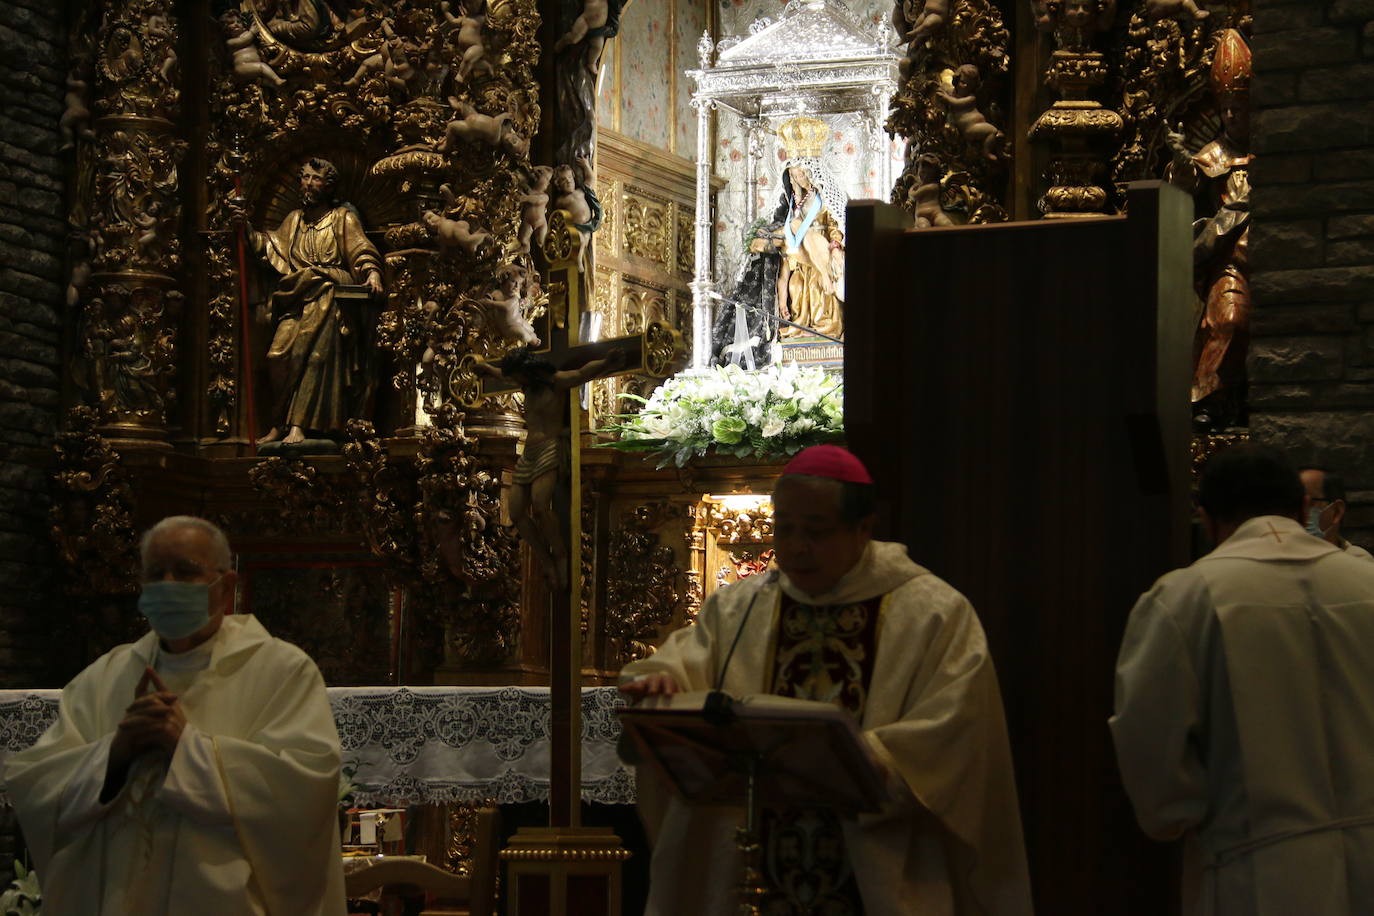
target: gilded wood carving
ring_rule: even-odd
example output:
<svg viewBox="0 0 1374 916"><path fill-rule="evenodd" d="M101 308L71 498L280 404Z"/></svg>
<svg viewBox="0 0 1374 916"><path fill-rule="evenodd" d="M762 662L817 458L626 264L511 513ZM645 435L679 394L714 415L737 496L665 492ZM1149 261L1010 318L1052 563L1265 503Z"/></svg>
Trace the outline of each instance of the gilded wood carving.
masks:
<svg viewBox="0 0 1374 916"><path fill-rule="evenodd" d="M1009 89L1007 78L1010 56L1010 37L997 6L986 0L916 3L911 0L896 0L892 24L906 53L900 67L901 79L886 127L889 132L908 139L908 154L904 170L892 189L892 202L904 207L922 225L1000 222L1008 217L1003 192L1008 156L1005 128Z"/></svg>

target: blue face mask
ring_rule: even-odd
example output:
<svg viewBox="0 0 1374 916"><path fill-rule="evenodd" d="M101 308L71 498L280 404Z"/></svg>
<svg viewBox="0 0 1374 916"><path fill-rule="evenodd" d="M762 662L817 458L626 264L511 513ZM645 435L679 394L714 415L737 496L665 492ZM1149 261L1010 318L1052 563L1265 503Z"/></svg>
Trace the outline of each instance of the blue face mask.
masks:
<svg viewBox="0 0 1374 916"><path fill-rule="evenodd" d="M138 602L139 610L148 620L152 628L159 636L169 639L182 639L196 632L209 622L209 590L212 583L201 583L170 581L165 580L144 583Z"/></svg>
<svg viewBox="0 0 1374 916"><path fill-rule="evenodd" d="M1321 517L1325 510L1317 507L1310 507L1305 528L1308 533L1318 538L1325 539L1327 533L1320 524Z"/></svg>

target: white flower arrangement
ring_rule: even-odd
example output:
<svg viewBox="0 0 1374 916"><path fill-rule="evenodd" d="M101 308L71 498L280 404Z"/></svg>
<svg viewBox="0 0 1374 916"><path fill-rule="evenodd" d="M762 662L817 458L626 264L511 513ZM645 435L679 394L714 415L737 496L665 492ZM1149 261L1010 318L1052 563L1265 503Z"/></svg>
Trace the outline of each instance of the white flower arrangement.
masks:
<svg viewBox="0 0 1374 916"><path fill-rule="evenodd" d="M672 462L681 467L693 457L713 452L742 458L790 456L805 447L843 438L843 381L820 370L788 363L750 372L732 364L696 374L679 375L665 382L648 400L627 393L620 396L644 404L638 414L621 414L604 430L619 433L619 440L604 444L621 450L657 452L662 456L659 468Z"/></svg>
<svg viewBox="0 0 1374 916"><path fill-rule="evenodd" d="M40 916L42 905L42 898L37 876L35 871L25 868L22 862L15 860L13 866L15 877L8 887L0 894L0 913L4 916Z"/></svg>

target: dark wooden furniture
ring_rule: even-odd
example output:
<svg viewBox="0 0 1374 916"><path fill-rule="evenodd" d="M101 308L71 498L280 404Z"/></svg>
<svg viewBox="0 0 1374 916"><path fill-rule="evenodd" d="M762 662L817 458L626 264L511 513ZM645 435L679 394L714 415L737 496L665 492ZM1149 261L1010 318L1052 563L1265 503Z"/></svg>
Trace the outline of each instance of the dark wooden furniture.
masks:
<svg viewBox="0 0 1374 916"><path fill-rule="evenodd" d="M857 202L848 209L846 336L846 422L849 444L871 468L885 501L879 535L906 542L913 558L966 593L980 614L998 670L1011 731L1037 911L1056 914L1161 914L1172 906L1170 851L1143 838L1121 788L1106 723L1112 708L1114 662L1127 613L1159 574L1188 562L1190 360L1192 333L1191 200L1172 187L1143 183L1130 186L1128 216L905 231L901 211L877 202Z"/></svg>
<svg viewBox="0 0 1374 916"><path fill-rule="evenodd" d="M381 859L345 876L345 895L352 900L381 888L383 907L389 906L394 899L411 903L406 912L417 912L422 916L494 916L498 867L496 856L499 839L498 811L492 807L478 811L470 876L461 876L415 859Z"/></svg>

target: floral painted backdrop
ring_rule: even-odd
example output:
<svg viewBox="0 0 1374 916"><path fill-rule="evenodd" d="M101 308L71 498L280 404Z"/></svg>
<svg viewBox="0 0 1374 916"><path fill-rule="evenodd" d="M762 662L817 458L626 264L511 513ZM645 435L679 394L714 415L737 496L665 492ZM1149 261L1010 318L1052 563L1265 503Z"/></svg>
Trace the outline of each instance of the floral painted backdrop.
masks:
<svg viewBox="0 0 1374 916"><path fill-rule="evenodd" d="M672 53L667 30L674 0L633 0L622 13L619 43L623 56L620 62L621 86L620 133L669 151L672 126Z"/></svg>
<svg viewBox="0 0 1374 916"><path fill-rule="evenodd" d="M599 124L692 161L696 158L696 114L690 105L692 82L684 73L698 65L696 45L707 26L708 3L716 0L632 0L623 11L618 37L608 44L599 91Z"/></svg>

